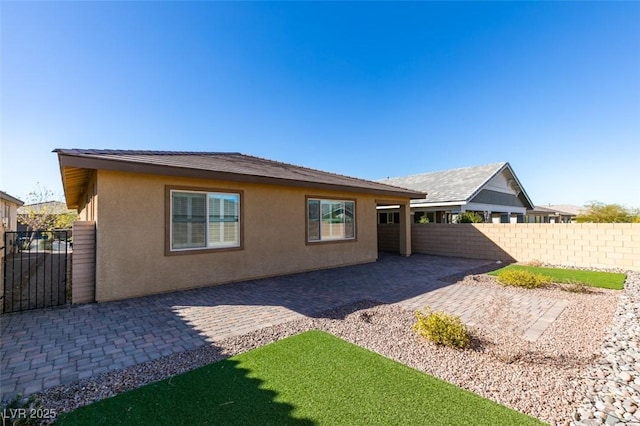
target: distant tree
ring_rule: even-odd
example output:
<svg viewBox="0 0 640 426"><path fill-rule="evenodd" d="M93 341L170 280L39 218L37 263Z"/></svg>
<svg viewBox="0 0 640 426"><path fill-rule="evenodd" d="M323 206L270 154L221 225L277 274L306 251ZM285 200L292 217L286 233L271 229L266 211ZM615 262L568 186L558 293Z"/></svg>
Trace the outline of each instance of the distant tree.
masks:
<svg viewBox="0 0 640 426"><path fill-rule="evenodd" d="M593 201L592 202L585 204L586 210L576 216L576 221L579 223L625 223L640 222L640 213L636 210L628 209L621 205L617 204L605 204L601 202Z"/></svg>
<svg viewBox="0 0 640 426"><path fill-rule="evenodd" d="M35 189L27 195L24 209L26 212L18 216L18 221L27 226L28 230L44 230L49 231L54 228L57 217L53 210L52 206L46 203L53 201L54 193L49 189L37 183Z"/></svg>
<svg viewBox="0 0 640 426"><path fill-rule="evenodd" d="M73 212L65 212L57 215L56 220L54 226L55 229L70 229L74 221L78 218L78 214Z"/></svg>
<svg viewBox="0 0 640 426"><path fill-rule="evenodd" d="M61 208L60 203L56 201L53 191L37 183L35 189L27 195L25 204L22 209L23 213L18 215L18 221L27 226L28 231L52 231L55 229L69 229L78 214ZM37 232L31 232L30 239L27 246L30 246L36 236Z"/></svg>

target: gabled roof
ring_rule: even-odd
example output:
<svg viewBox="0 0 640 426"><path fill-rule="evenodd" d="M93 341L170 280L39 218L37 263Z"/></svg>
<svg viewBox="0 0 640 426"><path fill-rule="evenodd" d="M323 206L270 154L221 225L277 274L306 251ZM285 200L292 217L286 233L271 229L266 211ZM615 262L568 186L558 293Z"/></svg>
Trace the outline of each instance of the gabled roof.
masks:
<svg viewBox="0 0 640 426"><path fill-rule="evenodd" d="M15 197L14 197L3 191L0 191L0 199L10 202L19 206L21 206L25 203L23 201Z"/></svg>
<svg viewBox="0 0 640 426"><path fill-rule="evenodd" d="M512 186L518 193L525 206L532 208L533 204L520 183L508 162L499 162L485 165L453 169L435 172L385 179L378 181L384 183L413 189L419 191L428 193L427 197L419 201L427 203L438 203L469 202L475 197L492 178L505 171Z"/></svg>
<svg viewBox="0 0 640 426"><path fill-rule="evenodd" d="M212 179L336 190L366 193L396 197L423 198L425 194L417 191L395 186L322 171L237 153L160 151L68 149L56 149L59 159L64 188L68 206L72 208L77 207L79 198L82 192L82 186L90 176L92 170L111 170L166 175L206 178Z"/></svg>
<svg viewBox="0 0 640 426"><path fill-rule="evenodd" d="M552 205L550 204L546 206L535 206L535 211L553 212L557 214L563 215L576 216L586 209L582 206L570 205Z"/></svg>

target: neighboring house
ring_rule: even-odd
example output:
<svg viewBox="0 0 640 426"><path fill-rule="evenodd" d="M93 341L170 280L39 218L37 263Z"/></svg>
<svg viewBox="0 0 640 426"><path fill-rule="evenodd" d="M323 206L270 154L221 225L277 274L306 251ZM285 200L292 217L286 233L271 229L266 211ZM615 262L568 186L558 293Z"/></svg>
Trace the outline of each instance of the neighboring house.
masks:
<svg viewBox="0 0 640 426"><path fill-rule="evenodd" d="M4 233L17 231L17 211L19 207L23 205L23 201L6 193L7 192L0 191L0 228L1 232L0 249L0 296L4 295L4 269L4 259L5 251L10 252L15 245L15 235Z"/></svg>
<svg viewBox="0 0 640 426"><path fill-rule="evenodd" d="M375 261L378 256L376 206L401 205L400 252L406 256L411 254L409 202L411 198L424 198L424 193L394 186L325 172L236 153L207 153L57 149L67 206L78 209L81 220L96 222L95 297L98 302L203 286Z"/></svg>
<svg viewBox="0 0 640 426"><path fill-rule="evenodd" d="M0 228L2 231L2 240L0 243L0 247L4 247L5 243L5 232L17 231L18 223L17 224L18 210L24 203L20 200L0 190L0 213L1 217ZM7 241L8 246L13 245L13 240ZM4 251L0 249L0 253L3 255Z"/></svg>
<svg viewBox="0 0 640 426"><path fill-rule="evenodd" d="M547 205L549 206L536 206L532 209L527 210L527 223L571 223L575 222L575 218L579 213L577 212L583 208L575 206L565 206L570 210L568 211L563 210L558 206Z"/></svg>
<svg viewBox="0 0 640 426"><path fill-rule="evenodd" d="M21 232L30 230L26 224L20 222L20 219L27 217L32 214L37 215L49 215L56 216L66 214L75 214L75 210L68 209L66 203L59 201L48 201L44 202L24 205L18 209L17 213L18 217L18 225L17 230Z"/></svg>
<svg viewBox="0 0 640 426"><path fill-rule="evenodd" d="M430 223L455 223L458 214L465 211L479 213L485 222L502 223L520 223L525 221L525 216L528 209L533 209L533 204L508 162L501 162L486 165L448 170L380 180L379 182L411 189L429 194L425 198L411 201L411 209L414 223L419 223L424 216ZM396 210L392 208L379 207L379 224L396 223Z"/></svg>

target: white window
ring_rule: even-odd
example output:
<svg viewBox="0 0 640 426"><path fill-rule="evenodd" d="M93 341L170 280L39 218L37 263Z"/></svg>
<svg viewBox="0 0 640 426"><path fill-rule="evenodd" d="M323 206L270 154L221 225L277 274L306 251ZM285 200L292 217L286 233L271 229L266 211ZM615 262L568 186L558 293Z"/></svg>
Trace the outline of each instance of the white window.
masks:
<svg viewBox="0 0 640 426"><path fill-rule="evenodd" d="M171 239L170 243L171 251L214 248L227 248L240 247L240 194L235 193L188 191L171 190L171 210L170 233Z"/></svg>
<svg viewBox="0 0 640 426"><path fill-rule="evenodd" d="M335 200L307 198L307 238L308 242L347 240L355 239L355 201L345 200Z"/></svg>

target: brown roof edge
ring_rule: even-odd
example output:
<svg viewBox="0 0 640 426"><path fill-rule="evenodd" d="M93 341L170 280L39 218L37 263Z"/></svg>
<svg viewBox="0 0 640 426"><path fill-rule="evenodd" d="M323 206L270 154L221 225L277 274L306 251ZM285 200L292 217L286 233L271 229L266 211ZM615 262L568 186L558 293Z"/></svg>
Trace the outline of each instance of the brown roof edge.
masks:
<svg viewBox="0 0 640 426"><path fill-rule="evenodd" d="M269 184L310 188L347 191L419 199L424 198L426 194L405 188L303 167L238 153L158 151L87 150L73 149L56 149L52 152L58 153L62 176L64 167L72 167L99 170L97 169L177 176ZM174 165L146 163L125 158L99 158L100 155L159 155L228 156L236 156L294 168L299 170L306 171L342 181L333 183L320 180L291 178L244 173L193 168L186 165Z"/></svg>

